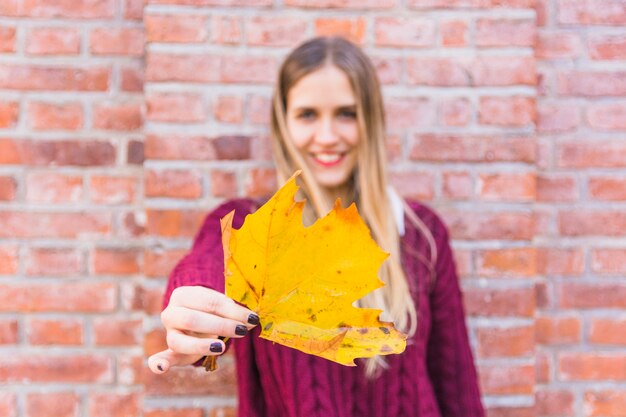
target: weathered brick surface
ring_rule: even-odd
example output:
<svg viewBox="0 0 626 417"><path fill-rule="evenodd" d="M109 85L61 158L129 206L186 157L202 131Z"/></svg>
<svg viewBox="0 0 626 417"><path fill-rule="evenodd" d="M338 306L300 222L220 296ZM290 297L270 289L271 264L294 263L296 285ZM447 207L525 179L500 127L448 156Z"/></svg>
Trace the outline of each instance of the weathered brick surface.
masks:
<svg viewBox="0 0 626 417"><path fill-rule="evenodd" d="M222 359L219 372L210 376L197 369L180 369L165 377L151 374L145 367L145 356L163 348L164 336L159 324L160 301L167 275L189 246L208 209L229 197L264 197L277 187L267 135L271 88L280 60L292 46L314 34L341 34L359 43L371 55L384 88L391 181L404 196L420 199L439 210L452 236L484 399L490 417L623 416L626 412L626 349L624 313L626 309L626 141L626 10L622 0L283 0L0 0L0 305L0 345L21 353L0 358L0 382L10 389L0 395L0 416L204 417L235 416L235 375L231 355ZM191 406L187 397L203 398Z"/></svg>

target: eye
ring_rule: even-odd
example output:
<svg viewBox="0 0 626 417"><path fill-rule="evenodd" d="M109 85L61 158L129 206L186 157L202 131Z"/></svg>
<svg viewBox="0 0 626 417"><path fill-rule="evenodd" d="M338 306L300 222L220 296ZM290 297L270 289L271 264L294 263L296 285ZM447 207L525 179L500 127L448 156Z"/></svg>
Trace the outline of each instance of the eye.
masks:
<svg viewBox="0 0 626 417"><path fill-rule="evenodd" d="M357 114L355 110L349 109L341 109L338 114L340 118L345 119L354 120L357 118Z"/></svg>
<svg viewBox="0 0 626 417"><path fill-rule="evenodd" d="M300 119L305 120L309 120L313 119L316 115L314 111L312 110L306 109L301 111L297 114L297 118Z"/></svg>

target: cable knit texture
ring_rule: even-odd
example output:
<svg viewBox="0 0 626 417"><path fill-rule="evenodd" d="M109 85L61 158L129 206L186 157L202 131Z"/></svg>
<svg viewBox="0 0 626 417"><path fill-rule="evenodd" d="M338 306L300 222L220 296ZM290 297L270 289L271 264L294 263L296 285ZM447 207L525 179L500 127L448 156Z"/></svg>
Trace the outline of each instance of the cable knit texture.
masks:
<svg viewBox="0 0 626 417"><path fill-rule="evenodd" d="M272 343L258 337L258 327L248 336L234 341L239 397L239 417L387 417L391 416L448 417L484 417L472 353L469 345L460 288L445 226L432 210L413 201L409 205L431 230L437 246L436 278L432 283L430 271L417 259L421 256L430 259L430 249L418 231L405 218L406 232L402 239L402 262L410 282L411 292L418 310L418 331L408 343L404 354L386 356L389 367L376 379L365 379L363 366L348 367ZM223 254L219 221L226 214L235 209L234 226L239 229L246 215L257 209L258 203L252 200L239 199L229 201L220 206L207 217L194 242L192 250L179 263L171 274L164 300L166 306L173 290L178 286L200 285L224 292Z"/></svg>

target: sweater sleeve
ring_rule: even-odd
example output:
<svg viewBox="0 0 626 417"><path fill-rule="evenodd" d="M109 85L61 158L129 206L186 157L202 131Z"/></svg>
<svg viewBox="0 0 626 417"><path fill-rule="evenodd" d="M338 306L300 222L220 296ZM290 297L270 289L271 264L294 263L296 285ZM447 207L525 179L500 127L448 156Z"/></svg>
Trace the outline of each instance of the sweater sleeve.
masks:
<svg viewBox="0 0 626 417"><path fill-rule="evenodd" d="M208 214L194 240L191 250L175 267L169 277L163 300L163 307L167 306L172 293L175 288L182 286L203 286L224 293L224 266L220 220L234 209L235 213L233 221L233 227L240 228L246 215L256 210L258 204L252 200L239 199L227 201Z"/></svg>
<svg viewBox="0 0 626 417"><path fill-rule="evenodd" d="M461 292L459 282L446 228L440 219L436 218L433 232L437 245L436 280L430 297L432 320L431 332L427 349L427 362L428 370L443 417L484 417L484 412L481 400L476 371L468 338Z"/></svg>

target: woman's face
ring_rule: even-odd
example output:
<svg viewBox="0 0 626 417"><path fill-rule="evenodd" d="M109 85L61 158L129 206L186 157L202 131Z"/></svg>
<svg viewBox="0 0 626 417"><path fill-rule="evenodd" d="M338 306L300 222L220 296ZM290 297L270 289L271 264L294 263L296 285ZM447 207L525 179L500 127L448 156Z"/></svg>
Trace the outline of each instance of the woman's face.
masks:
<svg viewBox="0 0 626 417"><path fill-rule="evenodd" d="M301 154L305 162L320 186L335 194L345 193L353 172L357 163L357 150L360 140L357 118L356 98L347 75L335 66L327 65L303 77L287 93L287 128L295 146Z"/></svg>

